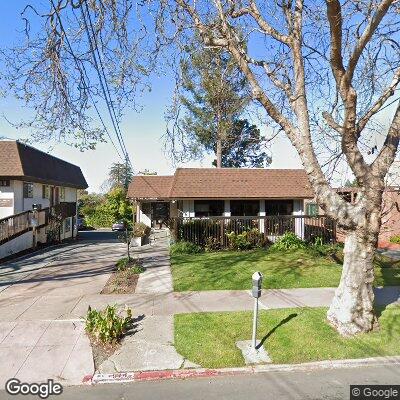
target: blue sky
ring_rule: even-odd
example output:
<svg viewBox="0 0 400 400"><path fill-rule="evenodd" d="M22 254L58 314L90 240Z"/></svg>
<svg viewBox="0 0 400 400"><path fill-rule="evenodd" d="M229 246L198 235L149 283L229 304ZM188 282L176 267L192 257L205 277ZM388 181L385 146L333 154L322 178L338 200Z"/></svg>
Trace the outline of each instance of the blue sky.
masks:
<svg viewBox="0 0 400 400"><path fill-rule="evenodd" d="M153 78L151 91L138 100L143 109L139 112L129 111L124 115L121 126L127 148L135 171L141 171L145 169L156 171L160 175L173 173L174 167L171 161L164 152L162 136L165 131L164 113L171 100L173 80L168 77ZM83 152L62 143L34 145L42 150L80 166L88 182L90 191L98 191L106 177L108 169L112 163L118 161L118 157L111 143L102 143L98 145L96 150ZM22 36L21 32L24 27L20 14L27 2L26 0L0 1L0 13L2 20L0 27L0 47L4 48L16 43ZM25 110L20 103L6 95L0 101L0 135L13 139L25 138L29 136L29 132L16 129L7 122L4 116L11 121L17 122L30 111ZM276 168L300 168L301 164L299 158L289 141L283 135L274 140L271 146L271 152L273 160L271 167ZM194 162L180 166L210 166L213 157L207 157L201 162ZM44 0L38 4L48 4ZM262 128L263 134L267 132Z"/></svg>

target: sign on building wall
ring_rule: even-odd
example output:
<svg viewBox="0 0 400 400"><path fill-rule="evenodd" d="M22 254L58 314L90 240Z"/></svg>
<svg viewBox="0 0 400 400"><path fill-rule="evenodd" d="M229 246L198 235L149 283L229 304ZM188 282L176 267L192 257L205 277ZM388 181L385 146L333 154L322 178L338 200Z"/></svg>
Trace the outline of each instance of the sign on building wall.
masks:
<svg viewBox="0 0 400 400"><path fill-rule="evenodd" d="M0 199L0 207L13 207L13 199L11 198L7 199Z"/></svg>

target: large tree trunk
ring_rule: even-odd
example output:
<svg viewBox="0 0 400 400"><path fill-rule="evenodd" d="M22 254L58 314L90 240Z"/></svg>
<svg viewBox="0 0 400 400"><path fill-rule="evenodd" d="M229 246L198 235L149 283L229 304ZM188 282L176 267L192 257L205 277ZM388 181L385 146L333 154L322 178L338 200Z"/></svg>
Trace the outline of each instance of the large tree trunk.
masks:
<svg viewBox="0 0 400 400"><path fill-rule="evenodd" d="M374 276L373 260L377 242L378 232L364 228L366 229L352 231L348 233L345 239L343 269L340 283L338 288L336 289L335 296L327 314L328 320L333 327L341 334L347 336L370 331L377 325L377 320L374 313L374 294L373 290Z"/></svg>
<svg viewBox="0 0 400 400"><path fill-rule="evenodd" d="M222 141L220 137L217 138L216 149L216 167L218 168L222 168Z"/></svg>

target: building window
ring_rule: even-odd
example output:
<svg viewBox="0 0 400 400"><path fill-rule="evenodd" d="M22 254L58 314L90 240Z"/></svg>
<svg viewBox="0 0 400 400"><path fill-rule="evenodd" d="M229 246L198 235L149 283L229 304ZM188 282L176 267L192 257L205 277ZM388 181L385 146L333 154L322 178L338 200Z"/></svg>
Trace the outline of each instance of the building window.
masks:
<svg viewBox="0 0 400 400"><path fill-rule="evenodd" d="M33 198L33 183L25 182L23 184L23 197L26 198Z"/></svg>
<svg viewBox="0 0 400 400"><path fill-rule="evenodd" d="M256 216L259 214L260 208L260 201L258 200L231 200L230 202L230 206L231 216Z"/></svg>
<svg viewBox="0 0 400 400"><path fill-rule="evenodd" d="M65 233L67 233L71 231L71 218L67 218L65 221Z"/></svg>
<svg viewBox="0 0 400 400"><path fill-rule="evenodd" d="M42 185L42 198L45 199L50 199L50 187L47 185Z"/></svg>
<svg viewBox="0 0 400 400"><path fill-rule="evenodd" d="M0 180L0 187L9 187L10 185L10 180Z"/></svg>
<svg viewBox="0 0 400 400"><path fill-rule="evenodd" d="M306 215L313 216L317 216L318 214L318 204L316 203L307 203L306 206Z"/></svg>
<svg viewBox="0 0 400 400"><path fill-rule="evenodd" d="M342 197L345 201L351 203L352 201L352 194L349 190L348 192L338 192L338 195Z"/></svg>
<svg viewBox="0 0 400 400"><path fill-rule="evenodd" d="M61 201L65 201L65 187L60 187L60 193L59 191L60 195L59 193L60 199Z"/></svg>
<svg viewBox="0 0 400 400"><path fill-rule="evenodd" d="M219 216L223 215L224 209L224 201L216 200L195 200L194 205L195 217L202 217Z"/></svg>
<svg viewBox="0 0 400 400"><path fill-rule="evenodd" d="M265 204L266 215L276 216L279 215L292 215L293 211L293 200L267 200L266 199Z"/></svg>

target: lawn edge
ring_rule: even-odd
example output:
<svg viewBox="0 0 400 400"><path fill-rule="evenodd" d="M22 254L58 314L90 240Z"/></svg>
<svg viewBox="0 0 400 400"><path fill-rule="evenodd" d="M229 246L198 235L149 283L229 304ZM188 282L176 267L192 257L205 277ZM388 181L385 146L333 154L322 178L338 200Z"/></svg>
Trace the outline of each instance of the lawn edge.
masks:
<svg viewBox="0 0 400 400"><path fill-rule="evenodd" d="M124 372L105 374L96 373L91 377L85 377L84 383L91 384L124 383L132 382L195 378L239 375L246 374L253 374L269 372L283 372L306 371L346 368L353 368L365 366L400 365L400 356L387 356L385 357L376 357L357 359L330 360L311 362L296 364L270 364L233 368L207 369L208 368L168 370L140 371Z"/></svg>

